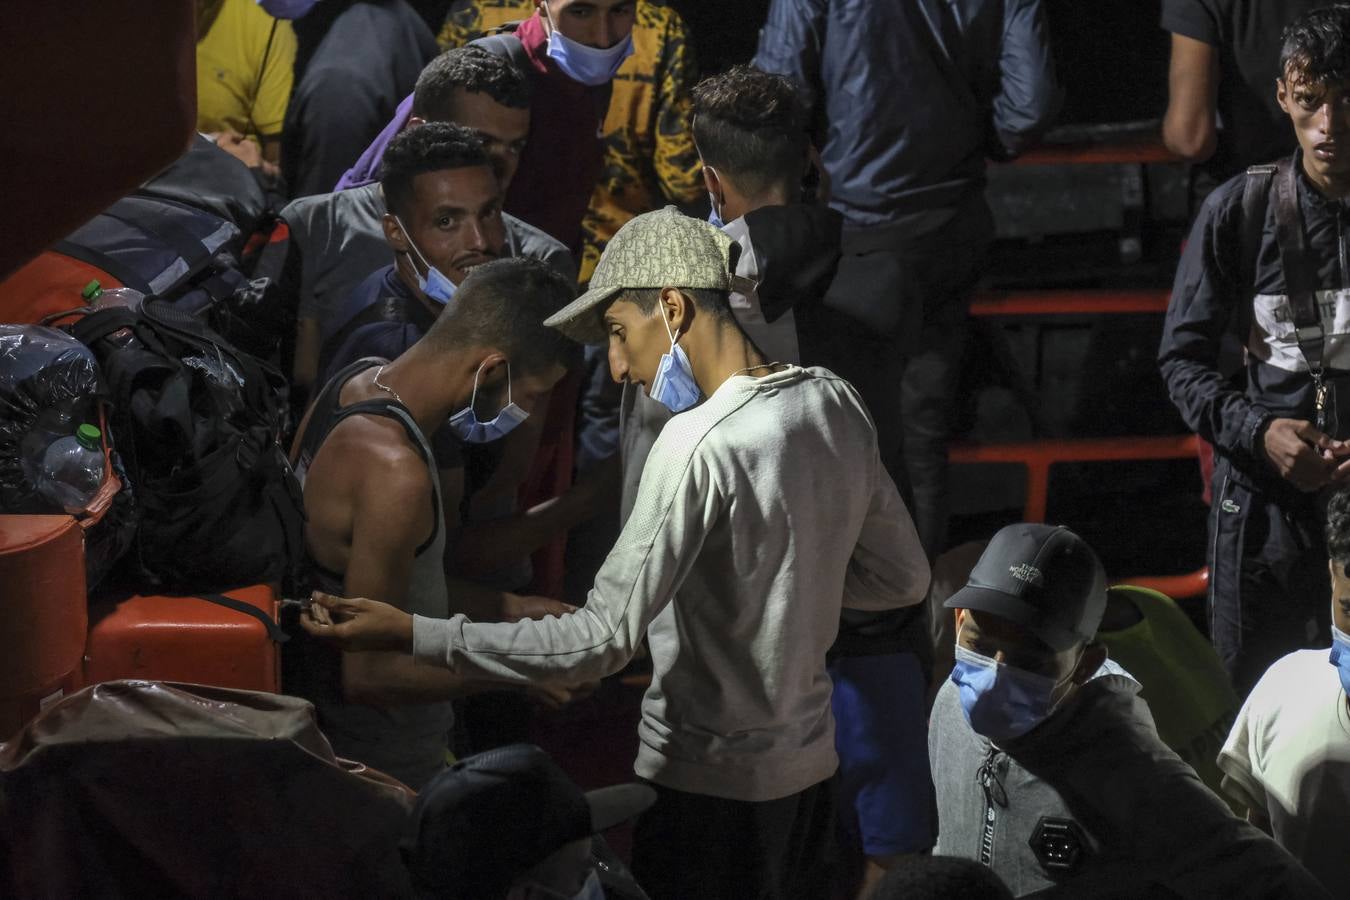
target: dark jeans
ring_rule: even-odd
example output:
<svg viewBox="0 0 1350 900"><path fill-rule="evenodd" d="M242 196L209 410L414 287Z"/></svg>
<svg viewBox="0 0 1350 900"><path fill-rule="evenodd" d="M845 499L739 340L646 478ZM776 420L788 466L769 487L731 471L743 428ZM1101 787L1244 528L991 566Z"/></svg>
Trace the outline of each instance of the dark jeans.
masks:
<svg viewBox="0 0 1350 900"><path fill-rule="evenodd" d="M658 801L635 823L632 872L638 883L653 900L815 900L831 897L835 861L833 787L829 779L796 794L776 800L760 802L738 801L679 791L657 785Z"/></svg>
<svg viewBox="0 0 1350 900"><path fill-rule="evenodd" d="M981 197L978 201L936 229L912 237L903 228L845 231L840 279L830 288L833 298L845 293L854 299L844 301L890 311L877 319L892 325L866 324L822 310L802 328L802 358L805 365L822 365L854 384L876 423L881 459L905 498L925 550L932 559L946 549L949 510L947 450L968 331L967 318L971 294L980 276L992 231L991 217ZM877 253L889 256L895 265L860 267L867 275L853 284L839 284L849 270L850 256L860 260Z"/></svg>
<svg viewBox="0 0 1350 900"><path fill-rule="evenodd" d="M1216 465L1212 483L1209 554L1210 582L1209 611L1211 640L1239 695L1244 697L1274 661L1295 650L1326 645L1329 639L1330 584L1324 535L1325 503L1317 494L1299 494L1292 488L1262 489L1221 458Z"/></svg>

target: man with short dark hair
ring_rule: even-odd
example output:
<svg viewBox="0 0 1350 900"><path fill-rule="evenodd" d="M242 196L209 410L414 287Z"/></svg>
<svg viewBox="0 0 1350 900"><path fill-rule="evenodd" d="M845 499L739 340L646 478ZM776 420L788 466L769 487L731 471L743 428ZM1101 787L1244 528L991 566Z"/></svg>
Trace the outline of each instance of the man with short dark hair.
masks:
<svg viewBox="0 0 1350 900"><path fill-rule="evenodd" d="M372 272L321 325L320 374L322 382L358 357L373 356L394 359L426 332L442 310L452 302L457 287L473 267L501 256L506 246L498 183L484 149L472 131L456 124L436 122L401 133L386 152L381 184L388 211L382 218L385 241L396 261Z"/></svg>
<svg viewBox="0 0 1350 900"><path fill-rule="evenodd" d="M1295 155L1234 178L1209 195L1193 227L1176 276L1158 356L1170 396L1189 426L1215 447L1208 562L1210 577L1210 637L1241 697L1279 656L1325 640L1327 575L1322 526L1326 489L1350 476L1350 383L1350 345L1344 338L1350 316L1350 274L1345 270L1346 222L1343 206L1350 193L1350 5L1315 10L1291 24L1285 33L1277 98L1300 145ZM1246 385L1235 385L1222 368L1220 347L1230 330L1246 348Z"/></svg>
<svg viewBox="0 0 1350 900"><path fill-rule="evenodd" d="M700 896L820 898L830 893L831 777L837 766L825 655L833 641L842 607L873 612L921 602L929 571L903 503L877 455L875 431L854 390L830 372L773 362L746 337L732 314L736 244L721 231L670 208L634 218L609 243L586 294L548 321L582 341L608 340L611 371L679 414L662 431L648 458L633 511L582 609L556 619L500 627L411 615L370 600L321 598L304 623L310 632L348 647L400 648L426 663L513 681L599 677L621 669L647 634L655 669L644 701L636 772L654 784L660 799L636 826L633 863L638 881L655 900ZM821 480L822 470L848 476Z"/></svg>
<svg viewBox="0 0 1350 900"><path fill-rule="evenodd" d="M541 323L572 295L569 283L534 260L502 260L483 264L463 282L453 309L438 318L415 344L395 360L360 359L338 373L320 393L295 438L296 471L305 491L307 553L323 591L377 597L401 609L442 618L452 612L443 558L447 539L441 485L429 438L445 426L464 439L506 433L529 416L513 400L548 392L578 355L577 347ZM452 717L449 701L470 691L470 680L388 653L343 654L336 666L321 654L308 653L293 668L304 679L297 690L315 703L320 723L339 755L362 761L418 788L443 767ZM499 617L549 611L537 605L497 609Z"/></svg>
<svg viewBox="0 0 1350 900"><path fill-rule="evenodd" d="M632 31L636 13L636 0L534 0L535 12L510 33L482 38L470 45L484 47L510 61L529 77L533 94L533 114L518 176L507 190L505 208L563 243L577 257L582 250L582 221L599 178L604 157L603 125L610 98L611 82L623 61L633 54ZM359 184L373 172L389 139L404 127L412 110L406 100L384 131L338 185L338 189Z"/></svg>
<svg viewBox="0 0 1350 900"><path fill-rule="evenodd" d="M351 190L300 198L282 210L281 221L259 260L258 272L277 282L278 302L294 305L297 325L291 372L293 387L305 393L320 375L319 364L321 322L332 322L342 301L369 275L389 261L383 221L387 210L382 190L376 178L378 159L368 178ZM464 48L443 53L424 68L409 104L417 106L409 127L427 122L453 122L473 131L484 145L497 178L499 194L509 187L530 122L530 82L505 60L477 48ZM575 278L575 265L565 247L530 225L503 213L500 219L505 238L499 254L543 259L568 278Z"/></svg>
<svg viewBox="0 0 1350 900"><path fill-rule="evenodd" d="M500 256L502 245L500 194L485 152L470 130L450 123L434 122L407 130L392 141L384 157L383 186L389 209L383 220L388 251L392 249L396 262L375 271L352 292L332 323L326 323L320 357L324 382L359 358L396 359L425 334L453 303L460 283L472 269ZM450 537L447 564L453 577L472 579L496 591L521 591L530 586L534 574L529 555L593 514L603 482L588 477L522 513L518 487L538 446L554 389L539 394L517 389L513 401L532 417L511 435L467 440L442 427L430 436L441 480ZM570 293L567 280L560 276L543 289ZM540 289L534 282L521 282L522 291ZM504 306L516 302L510 296L501 298Z"/></svg>
<svg viewBox="0 0 1350 900"><path fill-rule="evenodd" d="M1328 503L1326 537L1330 557L1332 648L1299 650L1277 661L1260 679L1245 702L1217 759L1224 776L1222 789L1247 810L1249 819L1266 829L1330 891L1341 895L1350 879L1350 855L1345 854L1343 837L1350 823L1350 491L1339 490Z"/></svg>
<svg viewBox="0 0 1350 900"><path fill-rule="evenodd" d="M627 220L664 203L697 204L703 194L697 156L690 130L691 91L698 78L692 35L681 13L669 0L636 0L632 35L634 52L623 63L612 82L612 95L603 120L604 164L583 223L586 244L579 258L581 283L587 282L606 243ZM535 12L536 0L452 0L437 40L444 47L457 46L506 30Z"/></svg>
<svg viewBox="0 0 1350 900"><path fill-rule="evenodd" d="M1040 524L1016 524L998 531L963 587L943 605L957 611L956 667L937 695L930 722L929 747L936 782L939 832L936 854L969 858L989 866L1019 898L1048 888L1065 897L1327 897L1299 864L1259 830L1237 818L1158 737L1148 708L1138 696L1139 684L1110 659L1095 636L1106 605L1106 578L1095 552L1071 530Z"/></svg>

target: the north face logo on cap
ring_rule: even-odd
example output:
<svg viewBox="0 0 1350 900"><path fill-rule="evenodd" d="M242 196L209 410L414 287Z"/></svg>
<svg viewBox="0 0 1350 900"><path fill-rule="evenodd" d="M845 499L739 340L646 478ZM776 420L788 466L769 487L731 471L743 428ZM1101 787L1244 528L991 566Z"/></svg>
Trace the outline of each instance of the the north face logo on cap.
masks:
<svg viewBox="0 0 1350 900"><path fill-rule="evenodd" d="M1040 569L1026 563L1022 563L1009 568L1010 574L1016 579L1026 582L1031 585L1038 588L1044 587L1044 576Z"/></svg>

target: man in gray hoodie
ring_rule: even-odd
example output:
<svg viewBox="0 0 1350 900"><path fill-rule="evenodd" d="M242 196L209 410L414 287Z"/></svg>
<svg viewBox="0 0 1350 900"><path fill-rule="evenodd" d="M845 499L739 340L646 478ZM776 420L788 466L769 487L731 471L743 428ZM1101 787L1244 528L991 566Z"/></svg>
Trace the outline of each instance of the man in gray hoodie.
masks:
<svg viewBox="0 0 1350 900"><path fill-rule="evenodd" d="M945 605L957 610L956 664L949 682L939 691L930 722L929 747L937 794L939 822L938 855L967 857L989 866L1019 897L1051 888L1053 896L1094 897L1178 896L1183 897L1325 897L1325 890L1275 842L1233 814L1159 738L1135 679L1108 658L1094 636L1106 605L1106 578L1093 550L1069 529L1022 523L999 531L967 582Z"/></svg>

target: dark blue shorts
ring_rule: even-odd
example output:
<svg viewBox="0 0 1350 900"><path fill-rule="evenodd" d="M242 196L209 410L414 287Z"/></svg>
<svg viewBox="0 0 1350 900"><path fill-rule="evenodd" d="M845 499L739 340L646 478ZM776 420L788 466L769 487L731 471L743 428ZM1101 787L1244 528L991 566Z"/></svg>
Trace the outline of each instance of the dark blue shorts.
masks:
<svg viewBox="0 0 1350 900"><path fill-rule="evenodd" d="M836 723L836 749L840 759L838 813L843 829L859 834L865 855L880 856L918 852L931 848L935 841L935 803L928 756L925 678L917 657L909 652L886 655L836 658L828 668L834 683L832 707Z"/></svg>

